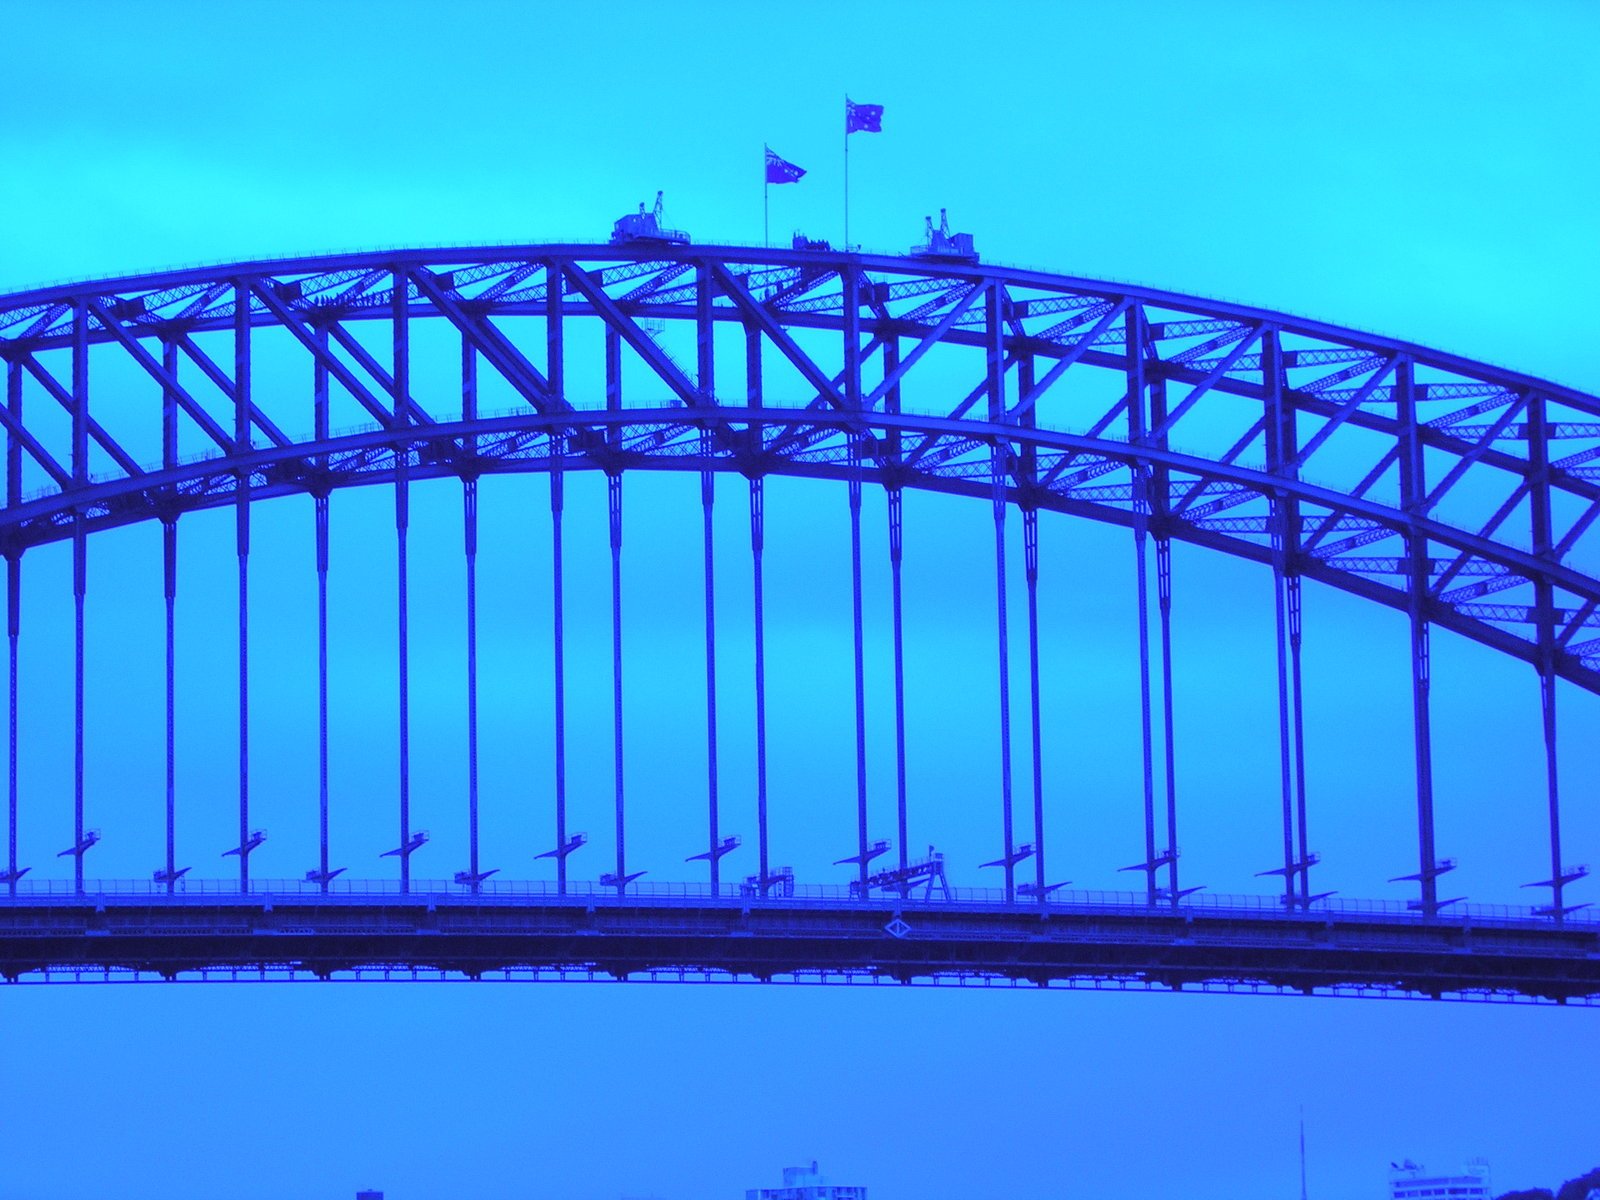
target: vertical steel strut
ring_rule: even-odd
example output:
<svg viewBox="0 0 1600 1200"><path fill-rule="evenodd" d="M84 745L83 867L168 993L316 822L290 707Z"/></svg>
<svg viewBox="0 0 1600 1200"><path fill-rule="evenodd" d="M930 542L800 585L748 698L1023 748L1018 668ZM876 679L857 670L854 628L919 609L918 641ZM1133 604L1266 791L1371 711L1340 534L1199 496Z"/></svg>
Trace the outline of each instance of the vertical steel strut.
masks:
<svg viewBox="0 0 1600 1200"><path fill-rule="evenodd" d="M765 662L763 574L764 500L757 461L746 467L750 488L750 512L752 560L754 665L758 867L756 879L758 895L766 896L770 872L766 777ZM747 406L758 411L764 404L764 388L761 366L761 336L759 327L748 323L745 329ZM752 422L748 429L752 456L758 459L765 450L764 429L758 422Z"/></svg>
<svg viewBox="0 0 1600 1200"><path fill-rule="evenodd" d="M1013 829L1008 614L1005 550L1007 500L1003 472L1002 452L997 446L992 455L992 464L994 495L992 504L995 527L995 554L998 650L1000 767L1003 857L998 863L1003 866L1005 899L1009 903L1015 899L1015 866L1017 861Z"/></svg>
<svg viewBox="0 0 1600 1200"><path fill-rule="evenodd" d="M1285 905L1307 907L1311 902L1309 871L1318 858L1310 852L1308 839L1303 705L1301 580L1298 570L1289 563L1286 542L1292 520L1290 502L1280 495L1272 499L1274 589L1279 738L1280 744L1280 780L1284 867L1260 873L1264 875L1282 874L1285 882Z"/></svg>
<svg viewBox="0 0 1600 1200"><path fill-rule="evenodd" d="M1037 448L1029 442L1019 453L1018 476L1026 482L1026 500L1019 503L1023 514L1024 561L1028 611L1030 696L1030 741L1032 774L1035 875L1032 887L1038 902L1045 903L1051 890L1046 881L1046 842L1044 824L1041 700L1038 622L1038 511L1035 497L1038 480ZM1031 354L1022 354L1018 361L1017 393L1019 398L1031 396L1035 386L1035 360ZM1026 428L1036 428L1037 408L1030 405L1020 419Z"/></svg>
<svg viewBox="0 0 1600 1200"><path fill-rule="evenodd" d="M621 567L622 533L622 478L620 470L608 475L608 502L611 558L612 641L613 661L613 726L615 794L616 884L619 894L626 888L628 881L625 850L625 829L623 687Z"/></svg>
<svg viewBox="0 0 1600 1200"><path fill-rule="evenodd" d="M1271 514L1277 692L1283 863L1284 905L1291 908L1296 902L1295 820L1293 784L1294 748L1291 736L1288 621L1284 551L1282 497L1274 494L1271 503Z"/></svg>
<svg viewBox="0 0 1600 1200"><path fill-rule="evenodd" d="M74 515L73 548L74 609L75 616L74 639L74 690L75 700L74 723L74 843L74 891L83 892L83 855L87 848L84 826L84 777L85 773L84 732L85 673L84 666L84 618L86 583L86 549L83 515L79 513Z"/></svg>
<svg viewBox="0 0 1600 1200"><path fill-rule="evenodd" d="M1287 578L1287 591L1290 645L1292 723L1295 769L1295 791L1297 816L1301 905L1309 905L1312 898L1309 881L1309 871L1315 860L1310 850L1308 837L1302 666L1302 598L1301 580L1298 570L1293 570Z"/></svg>
<svg viewBox="0 0 1600 1200"><path fill-rule="evenodd" d="M863 896L867 895L868 866L875 852L869 851L866 706L861 545L861 516L864 426L859 426L850 432L850 473L848 491L851 531L851 558L855 731L855 762L857 805L857 848L858 882ZM840 271L842 324L843 378L846 408L859 419L862 411L862 368L860 348L861 275L852 267Z"/></svg>
<svg viewBox="0 0 1600 1200"><path fill-rule="evenodd" d="M902 582L903 540L902 488L898 478L902 447L902 433L896 428L886 432L885 452L894 472L887 487L889 556L891 571L891 590L895 726L896 795L898 866L900 873L899 893L902 899L907 895L909 886L905 879L909 864L906 764L906 743ZM884 370L886 379L894 379L900 361L899 338L891 335L884 341ZM900 387L897 378L885 394L885 409L891 414L899 414L901 405Z"/></svg>
<svg viewBox="0 0 1600 1200"><path fill-rule="evenodd" d="M1524 886L1548 886L1552 890L1548 914L1560 925L1569 909L1564 900L1565 886L1587 875L1587 868L1577 866L1570 871L1563 865L1560 810L1555 661L1557 639L1553 588L1547 578L1535 583L1538 655L1536 662L1539 679L1544 746L1551 873L1548 882ZM1531 491L1532 542L1535 554L1546 559L1555 559L1550 498L1549 430L1547 402L1542 393L1529 397L1527 434L1532 478L1537 485Z"/></svg>
<svg viewBox="0 0 1600 1200"><path fill-rule="evenodd" d="M1410 529L1404 534L1408 572L1408 610L1410 630L1419 863L1415 879L1420 885L1419 909L1428 917L1438 914L1437 876L1450 867L1438 862L1435 850L1431 745L1428 591L1432 571L1426 537ZM1401 360L1395 367L1395 392L1402 450L1399 468L1401 507L1409 516L1419 513L1426 500L1423 450L1417 424L1414 366L1410 360Z"/></svg>
<svg viewBox="0 0 1600 1200"><path fill-rule="evenodd" d="M564 505L563 472L566 438L565 430L553 430L550 436L550 501L552 533L553 745L556 848L537 857L552 857L556 860L558 894L565 894L567 885L567 858L571 850L566 833L566 777L564 603L562 515ZM555 404L564 404L564 285L557 262L545 262L547 367L550 393Z"/></svg>
<svg viewBox="0 0 1600 1200"><path fill-rule="evenodd" d="M896 486L888 489L889 552L891 571L891 590L894 688L898 866L901 874L900 893L903 899L908 887L904 877L909 865L906 769L905 707L902 586L903 534L902 489Z"/></svg>
<svg viewBox="0 0 1600 1200"><path fill-rule="evenodd" d="M608 469L608 505L611 565L613 688L613 733L615 802L616 870L612 883L622 895L630 881L626 868L625 843L625 765L624 742L621 567L623 498L621 466L615 465ZM608 325L605 340L606 408L612 412L622 409L622 381L621 340L616 330Z"/></svg>
<svg viewBox="0 0 1600 1200"><path fill-rule="evenodd" d="M400 867L400 891L407 894L410 889L410 856L422 843L413 843L410 818L409 760L410 756L408 582L409 471L411 448L405 432L411 424L409 389L408 284L403 272L395 271L392 307L395 423L401 432L395 443L396 465L395 490L397 593L398 739L398 795L400 844L396 852Z"/></svg>
<svg viewBox="0 0 1600 1200"><path fill-rule="evenodd" d="M14 552L7 554L7 610L9 685L8 732L9 755L8 760L8 860L7 881L10 893L14 895L20 874L17 853L18 781L18 662L20 622L20 554Z"/></svg>
<svg viewBox="0 0 1600 1200"><path fill-rule="evenodd" d="M714 440L709 426L699 431L699 450L704 465L700 475L702 504L705 636L707 792L708 843L705 853L713 896L720 889L720 860L727 848L722 847L720 831L717 729L714 538L715 475L711 467ZM715 350L710 272L703 263L696 269L697 386L701 395L710 402L715 398Z"/></svg>
<svg viewBox="0 0 1600 1200"><path fill-rule="evenodd" d="M249 824L249 601L250 498L251 482L249 470L239 471L235 497L237 570L238 574L238 703L239 732L238 749L239 840L238 852L241 893L249 890L249 857L254 839ZM242 282L236 288L234 330L235 369L235 451L242 456L250 447L251 361L250 293Z"/></svg>
<svg viewBox="0 0 1600 1200"><path fill-rule="evenodd" d="M73 516L74 667L74 846L70 852L74 859L74 887L76 893L83 893L83 856L89 846L85 839L84 818L85 749L84 742L85 658L86 529L84 515L80 509ZM79 300L74 313L72 368L73 375L72 468L75 485L84 486L88 484L88 316L86 304Z"/></svg>
<svg viewBox="0 0 1600 1200"><path fill-rule="evenodd" d="M1171 600L1170 537L1166 529L1168 478L1165 468L1131 467L1138 624L1145 848L1145 861L1122 869L1143 872L1147 880L1147 903L1154 904L1164 894L1175 908L1186 893L1179 887L1170 609ZM1161 430L1166 414L1165 380L1147 378L1146 359L1148 328L1143 308L1129 308L1125 324L1126 362L1130 443L1143 442L1152 428L1159 447L1166 444ZM1151 693L1147 539L1155 540L1162 663L1164 768L1167 847L1157 853L1155 836L1153 720ZM1157 876L1162 866L1168 869L1168 886L1164 893L1157 888Z"/></svg>
<svg viewBox="0 0 1600 1200"><path fill-rule="evenodd" d="M315 559L317 582L318 698L318 794L319 816L319 859L317 881L325 893L331 878L329 860L329 736L328 669L329 665L328 632L329 508L329 497L325 490L314 497Z"/></svg>
<svg viewBox="0 0 1600 1200"><path fill-rule="evenodd" d="M705 634L708 832L707 857L713 894L717 894L720 886L720 845L718 777L714 545L714 473L709 467L701 471L701 496L702 500ZM709 463L712 451L710 430L700 432L700 450L703 458Z"/></svg>
<svg viewBox="0 0 1600 1200"><path fill-rule="evenodd" d="M1167 843L1161 858L1168 871L1168 899L1175 908L1185 894L1179 887L1179 846L1177 828L1177 794L1175 756L1173 673L1171 637L1171 541L1168 519L1170 504L1170 472L1164 465L1152 467L1150 500L1156 553L1162 672L1164 773ZM1147 379L1150 422L1158 447L1166 448L1167 388L1164 376ZM1142 310L1130 324L1133 346L1143 363L1147 351L1154 359L1146 316ZM1141 377L1147 375L1141 365Z"/></svg>
<svg viewBox="0 0 1600 1200"><path fill-rule="evenodd" d="M852 475L847 486L851 526L852 613L854 678L855 750L859 884L865 896L870 861L868 843L865 675L861 546L862 457L861 434L851 434Z"/></svg>
<svg viewBox="0 0 1600 1200"><path fill-rule="evenodd" d="M758 886L760 895L765 896L769 883L769 855L766 733L764 618L763 576L764 504L762 476L750 478L750 515L752 558L755 713L757 817L758 831Z"/></svg>
<svg viewBox="0 0 1600 1200"><path fill-rule="evenodd" d="M476 437L470 434L465 441L467 468L463 475L463 497L466 623L468 814L469 860L466 882L476 894L485 876L480 873L479 854L479 766L477 618L478 481L476 471ZM463 421L471 423L476 417L476 355L471 343L463 337L462 350L462 379Z"/></svg>
<svg viewBox="0 0 1600 1200"><path fill-rule="evenodd" d="M1040 660L1039 647L1038 571L1038 510L1031 505L1023 509L1025 572L1028 609L1029 641L1031 752L1035 859L1035 895L1042 904L1048 897L1046 878L1046 843L1044 825Z"/></svg>
<svg viewBox="0 0 1600 1200"><path fill-rule="evenodd" d="M175 801L176 785L175 726L175 640L176 554L177 550L176 519L168 516L162 523L165 627L165 865L161 874L169 893L174 890L177 878L175 859Z"/></svg>
<svg viewBox="0 0 1600 1200"><path fill-rule="evenodd" d="M1419 865L1418 880L1421 885L1420 909L1428 916L1436 915L1438 906L1437 885L1438 865L1435 857L1431 752L1429 623L1424 613L1418 585L1414 583L1410 617L1410 653L1412 669L1415 758L1419 839Z"/></svg>
<svg viewBox="0 0 1600 1200"><path fill-rule="evenodd" d="M1147 879L1147 903L1156 903L1156 862L1154 795L1153 730L1150 679L1150 652L1146 540L1147 512L1147 475L1140 469L1137 474L1134 523L1141 715L1141 735L1145 861L1136 868L1144 871Z"/></svg>
<svg viewBox="0 0 1600 1200"><path fill-rule="evenodd" d="M84 520L82 514L74 515L73 538L73 566L75 623L74 632L74 781L74 890L81 894L83 890L83 855L87 848L84 826L84 709L85 687L84 652L84 618L86 583L86 554Z"/></svg>
<svg viewBox="0 0 1600 1200"><path fill-rule="evenodd" d="M1181 898L1178 876L1178 851L1175 758L1173 678L1171 635L1171 583L1170 538L1162 534L1155 538L1157 560L1163 691L1163 726L1167 845L1165 854L1171 903L1176 906Z"/></svg>
<svg viewBox="0 0 1600 1200"><path fill-rule="evenodd" d="M1009 443L997 440L991 449L992 508L995 526L995 571L997 608L1000 770L1003 857L992 864L1004 867L1004 893L1007 904L1015 900L1015 865L1024 855L1017 850L1014 837L1012 795L1012 749L1010 719L1010 675L1005 550ZM1000 286L991 283L985 295L985 337L988 419L997 424L1006 419L1004 378L1005 366Z"/></svg>
<svg viewBox="0 0 1600 1200"><path fill-rule="evenodd" d="M1283 874L1286 906L1310 906L1309 870L1316 860L1309 850L1306 807L1301 649L1301 584L1298 561L1300 516L1297 501L1285 490L1275 489L1269 497L1275 619L1280 781L1284 859L1282 868L1259 873L1265 875ZM1286 394L1286 381L1280 331L1269 326L1260 333L1261 363L1265 408L1265 440L1268 471L1285 479L1298 478L1296 409Z"/></svg>
<svg viewBox="0 0 1600 1200"><path fill-rule="evenodd" d="M246 483L240 482L240 495L236 503L236 522L238 622L239 754L238 765L240 890L249 890L249 843L251 836L249 825L249 667L248 608L249 506Z"/></svg>
<svg viewBox="0 0 1600 1200"><path fill-rule="evenodd" d="M1150 678L1150 654L1147 544L1152 504L1152 481L1148 468L1134 465L1131 469L1133 502L1133 530L1136 561L1136 591L1139 655L1143 804L1145 861L1123 869L1143 871L1147 880L1147 903L1154 905L1157 899L1156 874L1162 864L1157 855L1155 837L1153 726ZM1129 308L1125 318L1125 352L1128 387L1129 440L1135 444L1145 438L1147 390L1144 366L1144 316L1141 308Z"/></svg>
<svg viewBox="0 0 1600 1200"><path fill-rule="evenodd" d="M324 478L313 493L314 505L315 567L317 579L318 699L318 767L319 863L314 879L325 893L334 873L329 870L329 829L328 582L329 556L329 492ZM313 414L316 438L321 443L329 436L328 374L324 359L328 336L326 326L316 325L313 332L319 350L314 367ZM321 456L318 465L320 471L327 472L327 456Z"/></svg>
<svg viewBox="0 0 1600 1200"><path fill-rule="evenodd" d="M400 889L403 894L409 892L410 874L409 862L412 849L409 802L409 641L408 618L408 561L407 548L409 497L408 463L409 449L403 441L397 441L397 461L395 503L396 520L398 716L398 796Z"/></svg>
<svg viewBox="0 0 1600 1200"><path fill-rule="evenodd" d="M556 848L549 854L556 859L558 895L566 893L567 879L565 689L563 549L562 522L564 504L563 471L565 436L558 433L551 437L550 500L552 528L552 608L554 784Z"/></svg>
<svg viewBox="0 0 1600 1200"><path fill-rule="evenodd" d="M1273 576L1283 861L1282 867L1258 873L1263 876L1283 875L1285 907L1311 905L1309 870L1318 858L1309 851L1305 780L1302 670L1301 657L1301 583L1298 557L1300 516L1297 500L1285 489L1274 489L1269 496L1269 522ZM1298 478L1298 441L1295 406L1288 395L1280 331L1270 326L1260 332L1267 470L1286 481Z"/></svg>
<svg viewBox="0 0 1600 1200"><path fill-rule="evenodd" d="M7 612L9 691L8 722L8 869L6 875L9 892L14 895L22 871L18 864L17 828L18 808L18 669L20 622L20 549L8 549L6 553L7 571ZM8 428L6 446L7 505L14 507L21 502L21 444L14 431ZM14 420L20 423L22 419L22 370L20 362L7 362L7 404Z"/></svg>
<svg viewBox="0 0 1600 1200"><path fill-rule="evenodd" d="M175 719L175 603L177 580L177 559L176 514L165 514L162 519L165 616L165 797L166 812L165 863L161 876L169 893L174 890L178 876L175 863L175 796L176 792ZM171 470L177 463L176 400L171 387L163 388L162 442L164 467ZM162 345L163 367L169 378L176 379L179 366L177 343L167 339Z"/></svg>
<svg viewBox="0 0 1600 1200"><path fill-rule="evenodd" d="M1572 882L1562 863L1557 747L1557 726L1555 677L1551 666L1541 665L1540 676L1550 841L1552 898L1550 913L1559 924L1565 917L1564 892L1565 883Z"/></svg>
<svg viewBox="0 0 1600 1200"><path fill-rule="evenodd" d="M478 523L478 480L470 477L463 480L464 534L466 601L466 668L467 674L469 883L476 893L481 882L479 859L478 681L476 568Z"/></svg>

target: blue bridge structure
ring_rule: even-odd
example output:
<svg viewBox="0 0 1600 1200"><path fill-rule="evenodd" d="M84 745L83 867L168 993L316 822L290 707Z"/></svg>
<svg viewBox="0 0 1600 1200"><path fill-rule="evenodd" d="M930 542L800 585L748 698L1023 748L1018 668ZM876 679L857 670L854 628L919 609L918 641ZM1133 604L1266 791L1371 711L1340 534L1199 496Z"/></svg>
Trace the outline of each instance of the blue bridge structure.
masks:
<svg viewBox="0 0 1600 1200"><path fill-rule="evenodd" d="M1600 998L1600 927L1562 845L1557 686L1600 692L1600 398L1542 380L1408 343L1239 304L986 263L937 241L908 255L690 244L683 238L631 236L608 242L404 249L237 263L0 295L9 674L9 842L0 888L0 976L7 980L497 977L811 980L1208 989L1590 1001ZM765 482L773 476L832 481L849 513L853 648L856 805L831 885L795 878L769 828L763 568ZM1272 583L1279 775L1262 895L1229 897L1202 890L1181 871L1171 623L1174 541L1255 564ZM1137 609L1141 829L1124 893L1077 891L1061 881L1043 769L1053 739L1040 681L1039 614L1050 603L1045 513L1126 530L1129 600ZM1415 839L1393 851L1415 893L1409 901L1360 901L1319 890L1303 698L1301 591L1306 579L1401 614L1408 626ZM993 607L984 615L1000 740L983 843L917 852L917 797L908 786L901 507L907 488L956 496L993 514ZM704 519L681 543L704 558L704 676L683 685L703 714L704 792L678 816L696 880L673 884L629 855L622 588L625 483L648 471L697 476ZM1454 864L1436 848L1429 645L1437 626L1527 665L1541 712L1547 797L1536 808L1543 857L1528 907L1473 905L1441 883ZM490 859L479 848L478 491L507 473L548 477L551 676L530 682L547 706L554 775L526 784L546 840ZM86 784L85 760L98 731L86 709L86 602L97 535L139 523L160 529L164 582L166 780L163 859L144 880L97 879L98 819L129 799ZM319 791L303 808L321 852L284 881L251 869L267 838L251 816L252 665L252 520L287 496L311 497L316 578ZM397 790L385 844L337 847L330 835L329 757L364 752L329 742L328 529L341 492L366 486L393 493L396 577L364 584L395 611ZM177 553L186 520L208 508L232 513L237 559L237 830L226 880L199 878L185 862L178 778ZM411 510L421 480L459 479L464 526L468 771L460 796L469 856L451 879L413 871L428 836L412 818ZM41 547L60 542L71 552L73 794L31 794L19 781L24 569ZM714 507L732 488L749 517L751 708L755 772L731 791L719 767L719 648ZM611 662L570 662L563 574L564 486L578 472L602 474L609 504ZM894 740L869 737L862 571L886 571L892 607ZM608 758L614 785L605 847L589 845L568 810L571 755ZM568 728L572 672L610 675L611 728ZM887 563L863 564L863 493L877 490L887 511ZM985 865L993 887L951 886L946 864ZM515 879L484 864L539 861L553 878ZM895 761L894 789L869 789L868 758ZM1025 592L1026 627L1008 617L1017 588Z"/></svg>

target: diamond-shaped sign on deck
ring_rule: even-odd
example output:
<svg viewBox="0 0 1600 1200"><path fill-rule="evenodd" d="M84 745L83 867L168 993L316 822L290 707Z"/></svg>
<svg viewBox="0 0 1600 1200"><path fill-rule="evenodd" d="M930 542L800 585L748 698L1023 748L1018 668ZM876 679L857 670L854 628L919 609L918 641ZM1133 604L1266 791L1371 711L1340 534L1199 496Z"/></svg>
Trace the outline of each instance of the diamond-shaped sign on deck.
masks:
<svg viewBox="0 0 1600 1200"><path fill-rule="evenodd" d="M911 927L898 916L884 927L885 932L896 938L905 938L911 931Z"/></svg>

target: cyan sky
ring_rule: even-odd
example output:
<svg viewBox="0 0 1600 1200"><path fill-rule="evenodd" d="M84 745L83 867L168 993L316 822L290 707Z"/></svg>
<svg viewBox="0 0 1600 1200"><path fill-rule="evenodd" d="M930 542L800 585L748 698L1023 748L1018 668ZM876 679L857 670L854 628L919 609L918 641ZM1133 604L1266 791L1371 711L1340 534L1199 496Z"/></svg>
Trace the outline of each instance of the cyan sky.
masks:
<svg viewBox="0 0 1600 1200"><path fill-rule="evenodd" d="M702 241L759 242L763 142L811 173L772 194L772 231L841 239L842 95L885 105L884 134L851 139L852 241L898 252L942 204L987 258L1240 300L1403 337L1594 390L1600 383L1593 314L1600 14L1589 4L847 5L22 4L0 3L0 289L198 261L397 244L603 238L613 218L665 188L669 219ZM1313 1198L1379 1200L1389 1160L1490 1157L1501 1189L1551 1183L1593 1166L1594 1014L1481 1006L923 990L629 986L25 988L0 991L0 1196L340 1196L373 1185L393 1196L728 1199L805 1159L886 1199L1107 1194L1152 1186L1231 1200L1278 1200L1296 1189L1295 1109L1306 1105ZM1249 891L1270 861L1275 757L1267 584L1258 572L1176 551L1185 868L1218 891ZM1080 887L1128 886L1113 868L1136 858L1130 553L1120 533L1046 522L1051 810L1076 839L1056 859ZM824 879L851 802L843 500L835 491L768 486L775 803L801 873ZM1306 598L1315 844L1345 895L1401 897L1384 879L1411 867L1402 622L1316 589ZM966 845L989 835L986 811L961 802L993 773L992 633L986 511L916 496L907 502L914 779L927 840ZM1539 864L1537 714L1531 673L1443 635L1435 639L1442 843L1474 898L1517 903ZM99 873L145 875L159 846L159 558L148 531L125 531L94 551L91 803L108 832ZM518 788L546 779L545 636L543 480L485 485L485 835L489 865L534 878ZM629 599L630 763L670 784L701 771L697 569L693 481L630 482ZM253 569L275 599L256 624L258 726L264 874L298 875L310 862L309 513L289 502L262 522ZM415 609L420 820L435 830L425 874L448 875L461 859L459 511L455 488L418 489ZM190 731L228 730L233 687L209 668L232 657L232 525L218 513L185 521L183 699ZM572 653L597 665L574 685L574 730L594 722L592 763L576 757L574 793L603 830L609 757L602 490L573 482ZM389 499L377 494L336 499L334 620L346 675L393 673L387 592ZM29 562L26 778L39 796L62 796L66 556L43 550ZM743 497L722 485L725 788L748 778ZM231 824L232 741L212 756L193 731L182 755L185 861L214 876ZM1573 861L1600 850L1594 700L1563 694ZM693 878L678 818L693 789L639 781L637 852L656 878ZM869 607L874 664L885 663L881 501L869 497ZM338 710L340 745L388 744L388 699ZM875 669L874 796L887 794L886 692ZM380 871L354 817L334 827L354 876ZM346 754L335 766L346 796L393 767ZM23 830L45 875L61 825L45 811Z"/></svg>

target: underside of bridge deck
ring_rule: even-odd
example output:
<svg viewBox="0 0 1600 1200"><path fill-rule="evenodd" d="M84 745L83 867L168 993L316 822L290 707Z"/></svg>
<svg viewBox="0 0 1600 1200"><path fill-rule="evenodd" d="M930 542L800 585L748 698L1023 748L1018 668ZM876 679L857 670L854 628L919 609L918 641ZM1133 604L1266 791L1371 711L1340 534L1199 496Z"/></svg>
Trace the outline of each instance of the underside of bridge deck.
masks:
<svg viewBox="0 0 1600 1200"><path fill-rule="evenodd" d="M992 978L1044 984L1098 980L1175 988L1235 983L1306 992L1357 990L1429 996L1495 995L1564 1001L1600 997L1600 931L1593 927L1457 919L1069 905L996 905L878 900L850 904L701 898L667 902L626 897L483 897L415 894L407 897L80 897L17 901L0 908L0 973L10 980L95 970L173 979L204 971L265 969L327 978L372 969L430 970L471 977L511 970L573 970L620 978L686 971L762 980L817 974L913 981Z"/></svg>

